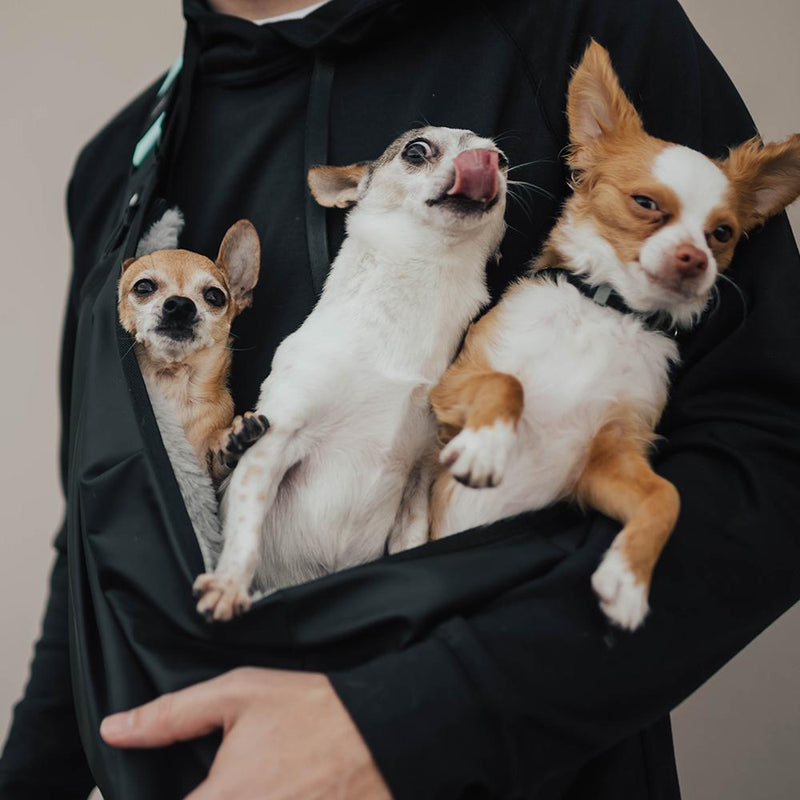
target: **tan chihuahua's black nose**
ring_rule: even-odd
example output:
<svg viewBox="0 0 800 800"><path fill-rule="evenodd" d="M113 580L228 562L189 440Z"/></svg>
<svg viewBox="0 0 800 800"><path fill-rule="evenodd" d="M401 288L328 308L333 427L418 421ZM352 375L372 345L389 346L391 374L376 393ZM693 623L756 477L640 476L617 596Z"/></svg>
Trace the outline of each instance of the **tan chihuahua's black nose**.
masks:
<svg viewBox="0 0 800 800"><path fill-rule="evenodd" d="M197 309L194 302L190 298L179 296L171 296L164 301L162 308L163 321L175 324L186 324L194 321Z"/></svg>

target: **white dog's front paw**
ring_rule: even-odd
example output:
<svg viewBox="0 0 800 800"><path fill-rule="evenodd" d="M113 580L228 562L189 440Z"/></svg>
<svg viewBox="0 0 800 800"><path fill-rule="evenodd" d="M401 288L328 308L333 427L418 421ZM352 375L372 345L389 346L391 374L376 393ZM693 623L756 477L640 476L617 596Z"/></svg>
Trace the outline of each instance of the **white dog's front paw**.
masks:
<svg viewBox="0 0 800 800"><path fill-rule="evenodd" d="M499 420L492 425L475 429L465 428L445 446L440 455L440 462L450 470L456 480L472 488L494 487L502 481L507 463L515 440L515 431L510 423Z"/></svg>
<svg viewBox="0 0 800 800"><path fill-rule="evenodd" d="M198 576L194 584L193 589L195 597L199 598L197 605L197 611L209 621L230 621L233 617L238 616L250 609L251 599L247 587L235 581L222 578L214 573L205 573Z"/></svg>
<svg viewBox="0 0 800 800"><path fill-rule="evenodd" d="M612 622L622 628L633 631L640 626L649 612L648 597L649 585L638 580L631 570L624 555L620 550L612 548L605 555L600 565L592 577L592 586L599 597L602 610Z"/></svg>

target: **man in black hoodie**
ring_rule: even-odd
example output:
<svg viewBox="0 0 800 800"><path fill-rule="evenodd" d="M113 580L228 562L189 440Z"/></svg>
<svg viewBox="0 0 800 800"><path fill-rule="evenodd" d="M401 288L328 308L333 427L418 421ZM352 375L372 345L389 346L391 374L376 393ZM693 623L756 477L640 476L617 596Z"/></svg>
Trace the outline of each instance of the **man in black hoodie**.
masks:
<svg viewBox="0 0 800 800"><path fill-rule="evenodd" d="M202 779L217 742L206 739L163 751L117 751L100 744L96 730L103 716L246 663L313 672L241 672L158 707L156 738L146 723L131 729L140 743L161 744L224 726L225 740L205 796L218 796L231 768L259 757L257 727L280 724L256 773L272 781L248 794L308 789L294 779L303 766L270 773L275 764L319 764L311 776L325 789L347 785L351 796L411 798L537 798L541 800L675 800L679 795L666 714L800 596L800 541L795 520L800 494L800 422L798 418L800 262L785 216L742 245L730 273L747 301L723 284L718 305L681 347L684 362L659 431L666 437L655 464L682 492L682 517L654 578L651 616L642 630L628 636L606 628L588 581L616 529L605 517L582 518L563 507L460 536L419 556L379 562L293 591L253 611L229 633L209 633L198 626L187 595L192 563L165 577L182 529L163 496L171 491L143 406L136 415L126 410L112 318L117 248L143 204L129 158L161 112L158 83L121 112L81 153L70 185L68 207L75 252L74 276L66 320L62 377L65 443L62 452L69 522L60 536L43 634L0 766L0 797L83 798L96 780L109 798L179 798ZM232 388L239 410L252 406L276 345L302 322L318 295L329 259L343 238L343 214L323 212L305 196L304 171L313 163L343 164L376 156L395 135L423 121L495 135L522 179L545 189L510 205L501 265L488 271L494 297L523 270L556 216L568 182L561 155L567 140L564 106L570 70L592 36L608 47L622 80L652 133L717 156L755 132L739 97L674 0L465 0L456 7L442 0L331 0L307 17L261 26L213 11L201 0L184 0L188 43L157 191L186 212L183 246L210 254L232 220L248 216L260 232L265 254L253 311L238 323ZM176 727L186 699L196 713L189 727ZM134 397L137 376L126 373Z"/></svg>

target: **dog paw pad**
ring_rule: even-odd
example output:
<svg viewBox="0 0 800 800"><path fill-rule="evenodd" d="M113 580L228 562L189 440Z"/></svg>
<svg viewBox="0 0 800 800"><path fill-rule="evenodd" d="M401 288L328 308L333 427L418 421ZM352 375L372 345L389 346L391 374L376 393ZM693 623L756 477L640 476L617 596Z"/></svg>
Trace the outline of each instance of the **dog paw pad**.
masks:
<svg viewBox="0 0 800 800"><path fill-rule="evenodd" d="M235 467L244 452L263 436L269 428L269 422L265 416L251 412L245 412L245 414L236 416L228 430L228 434L221 447L217 452L217 458L220 463L229 468Z"/></svg>

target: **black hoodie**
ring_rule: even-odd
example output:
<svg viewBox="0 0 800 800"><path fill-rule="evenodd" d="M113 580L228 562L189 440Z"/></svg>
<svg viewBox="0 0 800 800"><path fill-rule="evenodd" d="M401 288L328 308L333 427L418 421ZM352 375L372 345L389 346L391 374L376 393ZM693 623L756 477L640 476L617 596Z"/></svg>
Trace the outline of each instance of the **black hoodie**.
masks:
<svg viewBox="0 0 800 800"><path fill-rule="evenodd" d="M225 630L207 628L195 616L188 587L198 563L131 359L113 342L113 270L101 257L123 207L131 154L155 100L156 84L121 112L81 153L67 201L76 259L66 322L62 379L65 443L61 450L69 521L61 537L48 610L25 698L18 707L0 767L0 798L83 798L95 779L108 799L181 797L200 780L214 752L213 740L147 753L114 752L100 743L96 728L103 715L244 663L325 670L357 724L398 800L505 798L584 800L673 800L679 796L666 713L800 597L800 542L795 521L800 491L800 363L796 357L799 344L800 262L785 216L741 245L730 273L743 295L722 283L719 302L681 346L685 364L676 376L656 465L682 492L682 517L654 578L651 617L631 636L607 628L588 581L616 526L601 516L582 517L565 506L516 518L282 592ZM591 36L609 48L624 85L652 133L717 156L754 132L736 91L673 0L334 0L305 19L264 27L210 13L202 0L185 0L189 49L198 54L184 136L171 146L160 194L183 207L188 222L181 245L213 256L226 227L241 216L253 220L263 240L263 265L253 309L238 320L233 385L238 409L251 407L278 342L300 324L314 304L328 259L343 239L343 213L314 207L305 191L304 172L311 163L347 163L377 156L398 133L421 123L462 127L495 137L517 169L511 175L545 191L520 188L509 206L502 262L488 270L494 296L523 269L552 224L566 190L564 105L569 74ZM72 685L66 643L70 631Z"/></svg>

